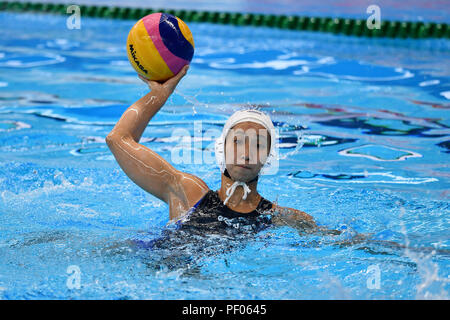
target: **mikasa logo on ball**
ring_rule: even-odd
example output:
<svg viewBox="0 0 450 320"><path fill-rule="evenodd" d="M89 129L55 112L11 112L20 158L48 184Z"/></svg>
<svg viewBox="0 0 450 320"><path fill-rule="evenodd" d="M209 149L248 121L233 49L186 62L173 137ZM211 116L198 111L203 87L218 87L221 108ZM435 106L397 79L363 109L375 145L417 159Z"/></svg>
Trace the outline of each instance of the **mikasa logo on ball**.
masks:
<svg viewBox="0 0 450 320"><path fill-rule="evenodd" d="M141 65L136 57L135 52L136 54L136 52L132 44L129 45L130 53L132 56L134 61L139 68L140 69L145 73L148 74L148 71Z"/></svg>

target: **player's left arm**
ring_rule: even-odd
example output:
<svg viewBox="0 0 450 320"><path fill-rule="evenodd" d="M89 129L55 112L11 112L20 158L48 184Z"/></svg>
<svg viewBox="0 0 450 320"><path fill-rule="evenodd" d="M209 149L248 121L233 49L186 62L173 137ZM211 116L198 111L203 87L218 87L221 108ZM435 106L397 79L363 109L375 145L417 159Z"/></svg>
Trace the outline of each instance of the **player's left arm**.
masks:
<svg viewBox="0 0 450 320"><path fill-rule="evenodd" d="M322 226L318 226L312 216L300 210L295 209L291 208L278 206L274 203L271 211L272 215L272 222L277 226L289 226L298 230L301 234L308 233L312 233L324 235L338 235L342 232L338 230L328 229Z"/></svg>
<svg viewBox="0 0 450 320"><path fill-rule="evenodd" d="M272 220L275 225L284 226L290 226L297 229L301 229L307 232L309 231L313 231L318 229L318 227L314 220L312 216L302 211L295 209L286 207L282 207L275 204L274 203L271 211L275 213L273 216Z"/></svg>

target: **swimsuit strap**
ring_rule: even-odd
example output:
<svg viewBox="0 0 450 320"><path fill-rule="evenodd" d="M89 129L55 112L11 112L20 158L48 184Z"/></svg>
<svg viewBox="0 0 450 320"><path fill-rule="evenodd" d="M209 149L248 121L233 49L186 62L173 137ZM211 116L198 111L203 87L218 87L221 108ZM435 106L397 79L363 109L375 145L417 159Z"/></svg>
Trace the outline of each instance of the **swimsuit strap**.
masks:
<svg viewBox="0 0 450 320"><path fill-rule="evenodd" d="M258 211L264 211L272 209L273 205L274 204L270 201L262 197L256 209Z"/></svg>

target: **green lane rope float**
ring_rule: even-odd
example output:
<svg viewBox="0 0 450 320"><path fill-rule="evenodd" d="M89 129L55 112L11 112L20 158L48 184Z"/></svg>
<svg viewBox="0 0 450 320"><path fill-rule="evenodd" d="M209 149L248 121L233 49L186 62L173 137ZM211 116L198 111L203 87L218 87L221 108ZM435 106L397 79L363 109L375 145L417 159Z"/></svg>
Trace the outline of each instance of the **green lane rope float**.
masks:
<svg viewBox="0 0 450 320"><path fill-rule="evenodd" d="M202 22L243 26L259 26L295 30L313 31L347 35L351 36L366 37L409 38L450 38L450 28L447 23L396 21L381 20L380 29L369 29L366 25L366 21L361 19L295 16L289 15L272 15L245 13L198 11L194 10L173 10L142 8L118 7L79 5L81 16L116 19L124 19L137 20L146 15L156 12L162 12L174 15L185 21ZM67 4L57 4L32 2L0 1L0 11L31 12L40 12L67 15Z"/></svg>

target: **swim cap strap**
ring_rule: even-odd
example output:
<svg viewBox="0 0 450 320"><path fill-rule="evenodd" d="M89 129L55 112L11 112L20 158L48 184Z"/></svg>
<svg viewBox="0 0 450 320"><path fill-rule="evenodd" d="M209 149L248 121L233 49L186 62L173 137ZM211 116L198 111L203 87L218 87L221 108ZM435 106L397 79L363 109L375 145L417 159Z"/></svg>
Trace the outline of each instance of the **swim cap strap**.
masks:
<svg viewBox="0 0 450 320"><path fill-rule="evenodd" d="M244 190L244 193L242 198L244 201L247 197L248 193L252 192L251 191L251 190L247 185L245 182L237 181L236 181L227 189L226 194L227 196L224 202L225 205L231 197L235 190L238 186L242 186Z"/></svg>

